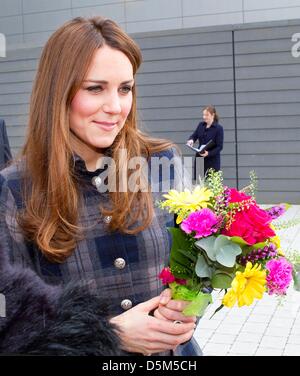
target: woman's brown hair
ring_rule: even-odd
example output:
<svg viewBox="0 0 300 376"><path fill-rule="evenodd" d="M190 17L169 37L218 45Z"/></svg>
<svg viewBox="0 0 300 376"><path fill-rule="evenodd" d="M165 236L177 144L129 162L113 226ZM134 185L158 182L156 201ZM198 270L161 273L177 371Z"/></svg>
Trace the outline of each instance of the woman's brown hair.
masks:
<svg viewBox="0 0 300 376"><path fill-rule="evenodd" d="M24 186L25 208L19 219L19 223L27 239L34 242L49 260L55 262L62 262L71 254L82 235L82 229L78 225L78 212L80 201L78 185L74 171L74 157L72 148L69 121L69 114L71 102L86 76L91 61L96 50L105 44L122 52L129 58L135 75L141 63L142 57L138 46L117 24L110 20L99 17L87 19L79 17L66 23L53 34L45 45L40 60L33 88L30 105L29 124L26 142L22 152L25 162ZM135 234L149 226L153 217L153 205L151 192L110 192L111 210L100 208L103 215L112 215L110 229L129 234ZM134 156L149 156L153 153L172 147L172 142L150 138L137 129L136 110L136 93L133 87L133 104L125 124L110 149L110 153L117 167L116 176L126 163ZM127 148L127 161L119 160L119 148Z"/></svg>
<svg viewBox="0 0 300 376"><path fill-rule="evenodd" d="M217 122L219 121L219 117L216 111L215 107L211 106L208 106L204 108L203 111L205 110L207 111L212 115L214 115L214 121Z"/></svg>

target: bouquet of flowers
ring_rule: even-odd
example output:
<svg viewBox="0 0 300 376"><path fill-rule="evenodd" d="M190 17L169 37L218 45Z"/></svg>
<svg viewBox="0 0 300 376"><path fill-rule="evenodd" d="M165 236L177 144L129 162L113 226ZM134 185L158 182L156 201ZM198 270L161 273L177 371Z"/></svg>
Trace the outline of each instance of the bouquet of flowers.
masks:
<svg viewBox="0 0 300 376"><path fill-rule="evenodd" d="M265 209L259 206L255 200L256 178L254 173L250 172L251 184L241 191L223 185L222 171L217 172L210 170L204 183L195 187L192 191L186 190L182 192L172 190L164 196L166 200L160 202L159 206L177 215L176 223L179 227L169 228L173 239L170 260L170 265L162 270L159 276L164 284L168 284L172 291L172 298L186 300L192 302L184 309L184 314L201 316L208 304L212 302L211 292L215 289L224 291L222 303L216 312L224 306L229 307L251 305L255 299L261 299L265 293L284 296L293 278L299 278L299 274L293 270L293 266L286 258L280 244L280 240L275 231L276 227L273 222L287 210L288 204L282 204ZM299 286L299 281L295 281L295 286Z"/></svg>

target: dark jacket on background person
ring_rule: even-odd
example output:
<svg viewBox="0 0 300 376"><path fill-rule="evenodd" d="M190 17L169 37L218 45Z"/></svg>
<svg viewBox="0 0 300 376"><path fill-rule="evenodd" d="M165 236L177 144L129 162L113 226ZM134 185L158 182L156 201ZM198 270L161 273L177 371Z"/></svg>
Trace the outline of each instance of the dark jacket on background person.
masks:
<svg viewBox="0 0 300 376"><path fill-rule="evenodd" d="M197 128L191 135L188 140L193 140L195 143L198 139L199 147L204 144L211 140L214 142L214 147L208 150L208 156L204 158L204 174L210 167L217 171L221 169L220 157L220 153L223 148L224 133L223 128L219 123L215 122L208 128L206 126L206 122L200 122Z"/></svg>
<svg viewBox="0 0 300 376"><path fill-rule="evenodd" d="M9 142L6 129L5 123L3 119L0 119L0 170L5 167L8 162L12 159L11 151L10 150Z"/></svg>

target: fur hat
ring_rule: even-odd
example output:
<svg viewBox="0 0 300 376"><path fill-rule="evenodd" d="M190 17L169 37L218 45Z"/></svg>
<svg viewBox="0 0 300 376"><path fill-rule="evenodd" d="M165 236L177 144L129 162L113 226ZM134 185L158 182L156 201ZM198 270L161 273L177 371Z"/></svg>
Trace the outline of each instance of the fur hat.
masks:
<svg viewBox="0 0 300 376"><path fill-rule="evenodd" d="M72 283L65 287L48 285L35 273L31 270L17 265L11 265L8 261L7 252L0 248L0 292L5 299L6 307L6 317L0 317L0 352L7 354L63 355L105 355L110 356L126 354L121 348L118 329L109 323L108 316L109 308L106 302L99 296L91 294L86 284Z"/></svg>

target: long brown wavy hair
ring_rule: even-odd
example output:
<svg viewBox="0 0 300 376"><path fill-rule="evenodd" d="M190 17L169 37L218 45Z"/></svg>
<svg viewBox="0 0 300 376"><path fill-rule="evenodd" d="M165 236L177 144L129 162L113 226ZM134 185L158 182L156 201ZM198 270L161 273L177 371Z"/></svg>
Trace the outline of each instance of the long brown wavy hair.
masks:
<svg viewBox="0 0 300 376"><path fill-rule="evenodd" d="M55 262L63 262L73 251L77 242L83 235L83 231L78 224L78 212L80 201L80 194L74 170L74 155L71 145L71 137L69 121L70 105L76 93L80 88L85 78L95 51L105 44L122 52L129 58L135 75L142 61L140 50L136 43L112 20L96 17L87 19L79 17L66 23L51 36L42 52L33 88L30 105L29 126L25 145L22 151L25 163L24 176L24 193L25 207L18 221L27 239L34 242L49 260ZM110 192L111 209L99 208L103 215L112 215L110 229L129 234L135 234L144 229L151 223L154 211L151 192ZM174 146L169 141L150 138L137 129L136 100L136 91L133 87L133 104L125 124L110 149L110 153L116 164L116 178L132 156L149 156L154 153ZM120 160L118 151L122 148L127 149L127 160Z"/></svg>

